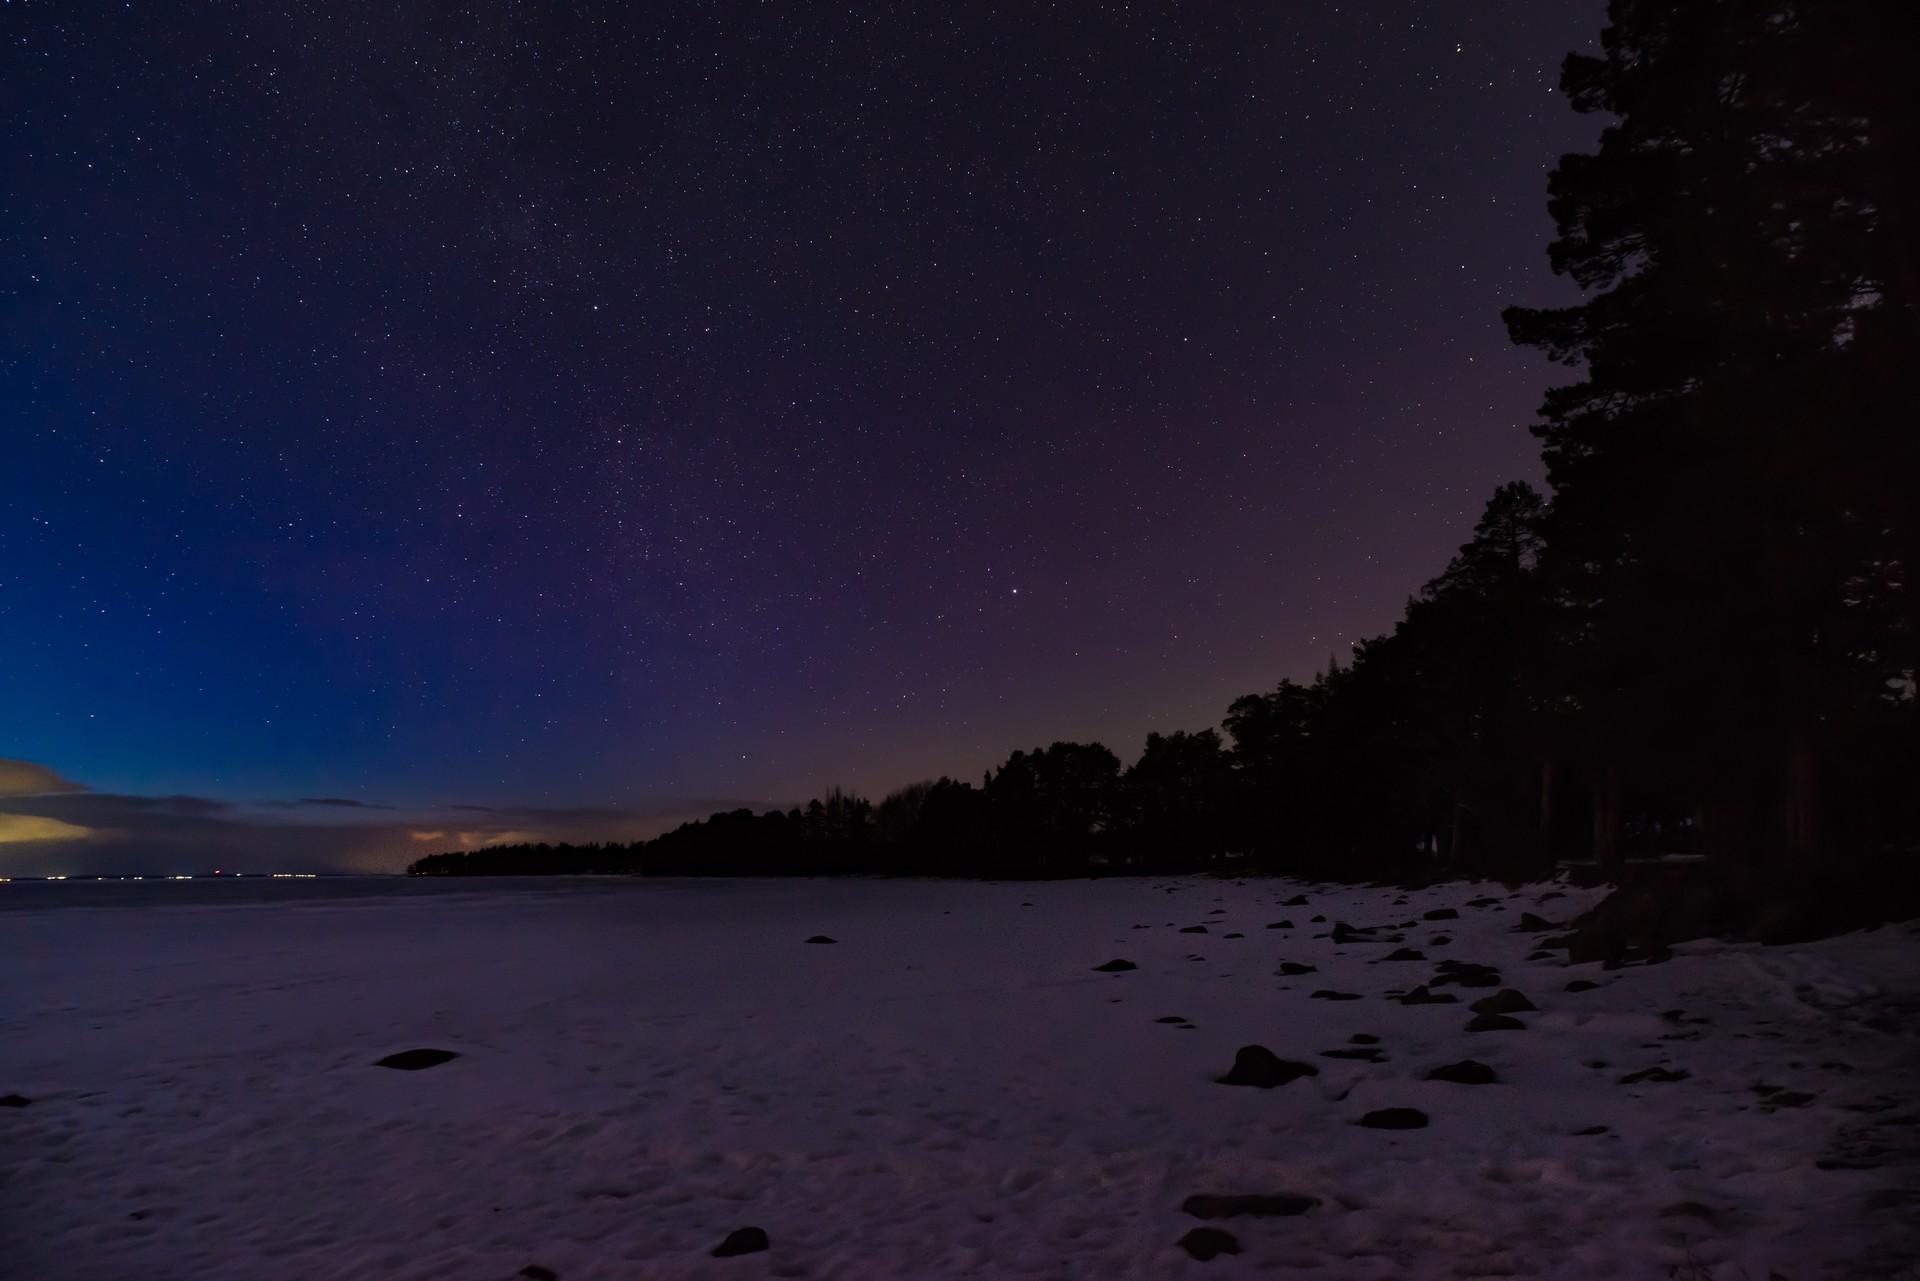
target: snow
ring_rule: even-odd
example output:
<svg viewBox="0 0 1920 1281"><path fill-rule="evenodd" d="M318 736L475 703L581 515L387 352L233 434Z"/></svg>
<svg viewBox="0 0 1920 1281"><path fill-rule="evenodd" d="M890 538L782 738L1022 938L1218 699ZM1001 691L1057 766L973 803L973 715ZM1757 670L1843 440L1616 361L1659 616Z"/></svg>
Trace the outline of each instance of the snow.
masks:
<svg viewBox="0 0 1920 1281"><path fill-rule="evenodd" d="M1794 948L1687 945L1668 963L1615 970L1525 959L1537 936L1513 930L1521 910L1569 920L1595 893L1459 884L1412 892L1266 881L1123 879L1069 883L592 881L305 888L277 903L270 888L152 887L97 900L79 883L0 903L0 1089L32 1100L0 1116L0 1273L34 1278L509 1278L536 1264L569 1281L597 1278L1217 1276L1679 1278L1910 1276L1920 1249L1916 930L1892 927ZM1445 957L1492 964L1537 1006L1522 1031L1465 1034L1469 1002L1497 990L1449 988L1460 1004L1401 1006L1381 994L1428 980ZM1218 1219L1244 1251L1202 1263L1179 1251L1189 1194L1285 1193L1320 1199L1300 1217ZM1270 1091L1215 1084L1250 1042L1320 1071ZM1404 942L1331 943L1330 923L1395 924L1450 905L1461 917L1404 930ZM1493 1065L1502 1083L1467 1087L1419 1078L1463 1057ZM461 1057L423 1071L387 1071L373 1061L410 1047L455 1050ZM767 1229L771 1251L716 1260L711 1247L746 1224ZM1421 1108L1432 1125L1402 1132L1358 1127L1368 1110ZM1321 1057L1357 1032L1380 1036L1379 1064ZM1690 1073L1683 1081L1621 1085L1618 1077L1655 1065ZM1768 1111L1759 1084L1814 1097ZM1397 945L1423 949L1428 962L1379 962ZM1273 976L1283 958L1319 967L1298 979ZM1359 1001L1313 1000L1321 988L1363 993ZM1118 956L1138 970L1093 972Z"/></svg>

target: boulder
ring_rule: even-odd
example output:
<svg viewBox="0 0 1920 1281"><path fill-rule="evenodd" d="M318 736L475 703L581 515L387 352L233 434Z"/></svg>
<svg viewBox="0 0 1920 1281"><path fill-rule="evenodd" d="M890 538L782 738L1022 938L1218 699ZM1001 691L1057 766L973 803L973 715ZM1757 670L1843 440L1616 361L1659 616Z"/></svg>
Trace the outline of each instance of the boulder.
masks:
<svg viewBox="0 0 1920 1281"><path fill-rule="evenodd" d="M1282 976L1296 976L1317 972L1317 966L1305 963L1288 961L1281 963L1275 974Z"/></svg>
<svg viewBox="0 0 1920 1281"><path fill-rule="evenodd" d="M1287 1217L1301 1215L1319 1204L1318 1199L1307 1195L1282 1193L1278 1194L1195 1195L1188 1197L1182 1204L1182 1212L1202 1220L1246 1216L1273 1217Z"/></svg>
<svg viewBox="0 0 1920 1281"><path fill-rule="evenodd" d="M1130 961L1120 958L1116 958L1092 968L1097 972L1115 973L1136 970L1138 965Z"/></svg>
<svg viewBox="0 0 1920 1281"><path fill-rule="evenodd" d="M1229 1233L1217 1228L1203 1227L1193 1229L1186 1233L1177 1244L1196 1260L1207 1261L1223 1254L1240 1254L1241 1247L1237 1239Z"/></svg>
<svg viewBox="0 0 1920 1281"><path fill-rule="evenodd" d="M804 941L809 944L822 945L834 944L838 941L830 936L820 935L814 935Z"/></svg>
<svg viewBox="0 0 1920 1281"><path fill-rule="evenodd" d="M1427 1073L1424 1079L1466 1085L1484 1085L1497 1083L1498 1078L1491 1066L1469 1059L1434 1068Z"/></svg>
<svg viewBox="0 0 1920 1281"><path fill-rule="evenodd" d="M1429 1124L1429 1117L1422 1111L1412 1108L1388 1108L1367 1112L1358 1123L1362 1127L1391 1130L1404 1130L1424 1128Z"/></svg>
<svg viewBox="0 0 1920 1281"><path fill-rule="evenodd" d="M1508 1030L1526 1030L1526 1026L1523 1022L1501 1014L1482 1013L1474 1017L1466 1026L1466 1031L1475 1033Z"/></svg>
<svg viewBox="0 0 1920 1281"><path fill-rule="evenodd" d="M1318 1069L1310 1064L1281 1059L1266 1048L1258 1045L1247 1045L1237 1051L1233 1066L1227 1074L1217 1079L1218 1083L1264 1089L1274 1088L1304 1076L1318 1076Z"/></svg>
<svg viewBox="0 0 1920 1281"><path fill-rule="evenodd" d="M389 1055L375 1062L375 1066L404 1071L416 1071L431 1068L452 1061L460 1056L455 1052L429 1048L416 1048Z"/></svg>
<svg viewBox="0 0 1920 1281"><path fill-rule="evenodd" d="M770 1247L769 1235L760 1227L747 1226L735 1230L710 1252L713 1258L730 1257L767 1251Z"/></svg>
<svg viewBox="0 0 1920 1281"><path fill-rule="evenodd" d="M1459 913L1457 909L1444 907L1429 910L1423 913L1423 919L1429 921L1454 920L1459 918Z"/></svg>
<svg viewBox="0 0 1920 1281"><path fill-rule="evenodd" d="M1678 1070L1655 1066L1624 1075L1618 1079L1618 1083L1628 1085L1646 1082L1659 1083L1668 1083L1686 1080L1691 1074L1685 1070Z"/></svg>
<svg viewBox="0 0 1920 1281"><path fill-rule="evenodd" d="M1522 993L1514 989L1504 989L1492 996L1482 998L1471 1003L1470 1008L1473 1012L1483 1014L1509 1014L1534 1011L1537 1007Z"/></svg>

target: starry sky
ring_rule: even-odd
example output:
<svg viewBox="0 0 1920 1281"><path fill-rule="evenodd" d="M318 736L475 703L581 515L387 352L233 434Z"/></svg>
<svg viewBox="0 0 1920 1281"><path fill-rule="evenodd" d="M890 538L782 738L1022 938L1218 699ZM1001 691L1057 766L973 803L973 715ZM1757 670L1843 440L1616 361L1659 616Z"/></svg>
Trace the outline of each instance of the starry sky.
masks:
<svg viewBox="0 0 1920 1281"><path fill-rule="evenodd" d="M1554 88L1563 53L1596 44L1600 0L1371 0L1367 3L442 5L234 3L116 6L15 0L0 19L0 147L0 848L49 866L204 844L329 866L391 866L422 849L524 836L635 836L722 805L794 802L836 783L871 793L942 772L971 778L1015 747L1097 738L1130 760L1148 731L1214 725L1232 697L1312 672L1392 619L1464 537L1494 484L1539 473L1526 423L1557 371L1507 344L1498 308L1568 300L1546 263L1545 172L1596 135Z"/></svg>

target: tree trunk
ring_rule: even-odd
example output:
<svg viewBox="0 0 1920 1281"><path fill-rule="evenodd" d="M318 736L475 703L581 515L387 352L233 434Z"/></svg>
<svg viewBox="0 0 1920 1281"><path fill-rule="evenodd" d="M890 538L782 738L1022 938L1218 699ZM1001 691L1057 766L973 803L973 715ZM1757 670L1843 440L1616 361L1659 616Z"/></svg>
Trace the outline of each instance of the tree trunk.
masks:
<svg viewBox="0 0 1920 1281"><path fill-rule="evenodd" d="M1812 859L1817 854L1820 836L1817 809L1817 781L1813 748L1805 733L1797 733L1789 750L1785 804L1784 854L1789 861L1802 862Z"/></svg>
<svg viewBox="0 0 1920 1281"><path fill-rule="evenodd" d="M1539 814L1538 819L1540 840L1543 847L1550 849L1553 841L1554 802L1554 764L1550 757L1542 760L1540 780Z"/></svg>
<svg viewBox="0 0 1920 1281"><path fill-rule="evenodd" d="M1602 767L1594 782L1593 813L1593 853L1596 860L1603 868L1614 869L1620 864L1621 856L1619 845L1619 779L1617 766L1610 763Z"/></svg>

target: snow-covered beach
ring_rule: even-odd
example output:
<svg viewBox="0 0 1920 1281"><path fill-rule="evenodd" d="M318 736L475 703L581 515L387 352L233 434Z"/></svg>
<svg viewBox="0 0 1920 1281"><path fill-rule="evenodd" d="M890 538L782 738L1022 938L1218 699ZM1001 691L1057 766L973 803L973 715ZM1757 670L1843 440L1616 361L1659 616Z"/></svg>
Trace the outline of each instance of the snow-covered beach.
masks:
<svg viewBox="0 0 1920 1281"><path fill-rule="evenodd" d="M1541 929L1516 929L1523 911L1564 923L1597 892L1461 884L1407 892L1265 880L1129 879L1027 884L902 881L560 881L345 893L305 883L293 901L195 888L190 905L168 902L166 884L90 904L80 883L28 910L0 910L0 1091L25 1101L0 1111L0 1271L27 1279L511 1278L532 1267L563 1278L1307 1275L1332 1277L1783 1278L1912 1276L1920 1243L1920 938L1909 924L1788 948L1690 944L1664 964L1605 970L1535 953ZM1269 1193L1312 1197L1303 1214L1203 1220L1182 1210L1189 1196ZM1317 1070L1271 1089L1218 1083L1248 1044ZM1516 1028L1469 1033L1472 1003L1511 988L1527 998ZM1176 1243L1201 1226L1230 1232L1241 1252L1197 1262ZM729 1231L764 1227L772 1248L736 1259L709 1256ZM387 1071L374 1061L416 1047L459 1055L426 1071ZM1425 1113L1424 1129L1369 1129L1361 1118L1392 1107ZM1493 1085L1424 1079L1464 1059L1492 1068ZM1394 999L1424 983L1436 1004Z"/></svg>

